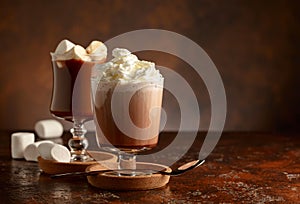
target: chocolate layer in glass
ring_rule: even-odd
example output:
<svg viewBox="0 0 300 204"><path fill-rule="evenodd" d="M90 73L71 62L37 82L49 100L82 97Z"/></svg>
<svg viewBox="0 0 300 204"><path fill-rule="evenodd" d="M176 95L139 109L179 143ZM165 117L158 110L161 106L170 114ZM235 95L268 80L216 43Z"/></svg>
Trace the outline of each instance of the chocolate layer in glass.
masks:
<svg viewBox="0 0 300 204"><path fill-rule="evenodd" d="M112 145L122 150L149 148L155 147L158 141L159 128L160 122L160 108L162 103L163 87L163 82L151 82L129 83L117 86L125 86L120 89L116 89L116 82L100 82L97 89L95 99L95 115L99 126L103 134L98 136L98 141L101 146L108 146ZM154 134L149 138L142 134L138 135L139 138L134 137L134 138L119 129L113 117L112 111L115 111L119 118L124 118L118 122L126 124L128 123L128 118L125 110L129 108L130 121L138 128L152 128L147 130ZM125 127L131 132L137 133L136 128L129 126ZM128 100L128 96L132 96L128 107L126 104L126 100ZM113 94L117 99L112 106L112 98ZM152 109L159 107L158 111L151 111ZM153 120L150 120L150 112ZM140 90L138 86L142 87Z"/></svg>
<svg viewBox="0 0 300 204"><path fill-rule="evenodd" d="M75 117L82 121L91 120L93 117L92 105L91 96L91 87L90 80L92 68L96 63L103 63L103 61L99 62L90 62L84 61L80 59L71 59L67 60L52 61L53 65L53 90L50 108L51 113L56 116L62 118L69 121L73 121Z"/></svg>

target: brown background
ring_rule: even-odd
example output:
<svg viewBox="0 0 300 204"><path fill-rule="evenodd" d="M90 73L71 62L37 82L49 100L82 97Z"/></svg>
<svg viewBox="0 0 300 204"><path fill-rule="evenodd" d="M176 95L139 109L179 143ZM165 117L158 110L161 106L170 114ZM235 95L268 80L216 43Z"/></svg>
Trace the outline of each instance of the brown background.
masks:
<svg viewBox="0 0 300 204"><path fill-rule="evenodd" d="M244 131L252 130L267 131L296 131L300 121L299 66L300 26L299 1L259 0L197 0L193 1L175 0L153 0L149 1L117 0L64 1L58 0L46 1L30 0L24 1L8 0L0 2L0 89L1 93L0 104L0 129L32 129L34 124L38 120L51 117L48 110L51 97L52 79L52 73L49 52L54 50L59 41L66 38L86 47L92 39L99 39L105 41L119 34L137 29L152 28L170 30L186 36L200 45L208 54L216 65L223 79L228 101L228 109L225 130ZM207 96L207 92L200 78L195 77L188 67L178 59L158 53L148 53L144 55L176 70L187 78L197 94L201 110L201 129L208 129L210 114L210 103ZM170 94L166 93L164 104L170 120L167 125L167 130L176 129L179 123L178 107L174 99Z"/></svg>

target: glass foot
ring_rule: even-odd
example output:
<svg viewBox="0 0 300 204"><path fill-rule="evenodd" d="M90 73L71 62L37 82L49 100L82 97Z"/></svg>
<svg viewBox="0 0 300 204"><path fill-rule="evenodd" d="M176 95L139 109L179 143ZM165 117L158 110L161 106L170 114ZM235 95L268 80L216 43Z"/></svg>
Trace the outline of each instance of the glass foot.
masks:
<svg viewBox="0 0 300 204"><path fill-rule="evenodd" d="M87 155L78 155L75 154L71 155L71 162L85 162L94 161L94 159Z"/></svg>
<svg viewBox="0 0 300 204"><path fill-rule="evenodd" d="M103 175L107 175L120 176L145 176L154 174L155 172L151 170L138 170L125 169L121 170L117 170L110 172L103 173Z"/></svg>

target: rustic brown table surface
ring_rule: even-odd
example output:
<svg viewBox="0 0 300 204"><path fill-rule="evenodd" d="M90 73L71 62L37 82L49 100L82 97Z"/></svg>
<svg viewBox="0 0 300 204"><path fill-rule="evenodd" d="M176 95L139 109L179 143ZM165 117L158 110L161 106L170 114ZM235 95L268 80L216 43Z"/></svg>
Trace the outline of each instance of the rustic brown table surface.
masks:
<svg viewBox="0 0 300 204"><path fill-rule="evenodd" d="M37 163L11 159L10 152L10 131L1 131L0 144L1 171L0 182L0 203L300 203L300 134L294 134L242 133L223 133L219 143L207 159L204 165L183 175L176 177L172 177L168 185L159 189L140 191L107 191L98 189L89 185L85 178L52 179L40 171ZM191 149L175 166L186 160L196 159L204 137L206 133L199 133ZM172 133L161 133L159 147L162 148L168 144L176 134ZM70 135L64 134L64 143ZM94 137L90 133L89 138Z"/></svg>

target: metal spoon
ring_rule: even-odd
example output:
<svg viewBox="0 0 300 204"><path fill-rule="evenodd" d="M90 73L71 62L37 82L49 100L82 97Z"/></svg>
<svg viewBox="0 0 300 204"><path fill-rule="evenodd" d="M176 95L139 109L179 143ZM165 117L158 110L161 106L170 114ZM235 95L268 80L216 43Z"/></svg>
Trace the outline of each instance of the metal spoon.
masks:
<svg viewBox="0 0 300 204"><path fill-rule="evenodd" d="M159 171L157 172L163 175L167 175L174 176L180 175L188 171L198 167L204 163L206 161L204 160L195 160L190 162L189 162L182 165L176 169L171 171L172 172L161 171Z"/></svg>
<svg viewBox="0 0 300 204"><path fill-rule="evenodd" d="M143 172L147 175L148 174L158 173L159 174L173 176L177 176L182 174L195 168L196 168L201 165L206 161L204 160L193 160L195 161L188 162L174 170L168 172L165 170L144 169L137 169L137 171L139 171ZM134 170L132 169L114 169L116 170L110 169L106 169L108 170L103 170L84 172L73 172L60 174L56 174L49 176L52 178L66 177L73 176L91 176L106 173L115 172L123 174L121 175L126 175L126 171L129 172ZM132 173L127 173L128 175L132 175Z"/></svg>

